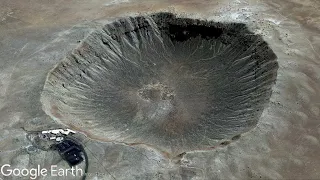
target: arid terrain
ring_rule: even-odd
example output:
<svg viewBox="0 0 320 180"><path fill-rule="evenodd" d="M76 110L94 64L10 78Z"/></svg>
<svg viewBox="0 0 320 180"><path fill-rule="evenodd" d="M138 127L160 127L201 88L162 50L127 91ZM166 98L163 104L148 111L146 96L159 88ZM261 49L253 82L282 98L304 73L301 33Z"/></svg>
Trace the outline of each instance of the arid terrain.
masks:
<svg viewBox="0 0 320 180"><path fill-rule="evenodd" d="M143 144L129 144L118 142L106 142L107 137L92 137L84 132L79 134L89 158L89 170L86 179L114 179L118 180L149 179L195 180L228 179L320 179L320 30L320 1L316 0L208 0L106 0L80 1L46 0L0 0L0 145L0 165L9 164L13 167L20 168L50 167L52 165L57 165L62 168L68 168L68 164L54 151L43 151L35 148L26 137L27 131L38 131L66 127L77 130L81 130L80 126L66 126L45 113L43 105L40 99L49 71L82 42L89 34L121 17L144 15L161 11L174 13L178 16L218 22L230 22L245 23L252 32L262 36L277 57L279 67L277 73L276 82L272 89L270 101L264 109L256 127L245 133L238 139L212 148L188 151L177 156L172 156L166 152L160 151L156 147ZM40 176L36 179L81 179L81 177L65 176L58 177ZM28 179L30 177L4 176L0 175L3 180Z"/></svg>

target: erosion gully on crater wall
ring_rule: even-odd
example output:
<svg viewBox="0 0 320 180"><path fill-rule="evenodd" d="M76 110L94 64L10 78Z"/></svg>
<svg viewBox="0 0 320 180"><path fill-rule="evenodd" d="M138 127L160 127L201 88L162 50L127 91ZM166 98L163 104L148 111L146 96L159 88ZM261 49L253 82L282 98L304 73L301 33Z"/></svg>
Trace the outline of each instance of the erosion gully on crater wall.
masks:
<svg viewBox="0 0 320 180"><path fill-rule="evenodd" d="M69 54L49 72L41 98L45 112L61 123L83 132L93 139L138 144L147 144L172 154L176 154L186 151L204 149L217 145L226 140L233 139L255 127L270 97L272 85L275 83L278 66L276 56L262 37L249 31L245 24L237 23L224 23L185 18L179 18L170 13L158 13L147 16L142 16L123 18L107 25L91 34L74 50Z"/></svg>

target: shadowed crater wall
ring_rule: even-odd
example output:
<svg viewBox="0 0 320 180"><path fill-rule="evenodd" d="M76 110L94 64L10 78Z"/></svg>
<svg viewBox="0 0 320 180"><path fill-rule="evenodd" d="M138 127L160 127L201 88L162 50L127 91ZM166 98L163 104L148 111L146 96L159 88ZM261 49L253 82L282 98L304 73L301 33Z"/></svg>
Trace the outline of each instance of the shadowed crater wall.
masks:
<svg viewBox="0 0 320 180"><path fill-rule="evenodd" d="M179 18L169 13L159 13L148 16L143 16L123 18L104 26L101 30L97 30L91 34L59 64L49 72L41 98L45 112L58 121L71 127L86 133L93 138L106 141L117 141L129 143L142 143L151 145L167 152L174 153L205 148L217 145L223 139L230 139L255 127L267 102L270 98L272 86L276 79L277 65L276 56L260 36L254 34L248 30L245 24L233 23L221 23L184 18Z"/></svg>

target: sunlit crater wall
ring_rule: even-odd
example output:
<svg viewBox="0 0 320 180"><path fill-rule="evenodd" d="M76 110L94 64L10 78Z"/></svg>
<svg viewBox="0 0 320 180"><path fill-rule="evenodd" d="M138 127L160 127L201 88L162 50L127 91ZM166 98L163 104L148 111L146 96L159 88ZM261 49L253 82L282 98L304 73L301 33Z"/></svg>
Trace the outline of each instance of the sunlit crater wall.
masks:
<svg viewBox="0 0 320 180"><path fill-rule="evenodd" d="M115 141L129 143L141 143L150 145L170 153L178 153L215 146L227 139L231 139L255 127L265 106L270 98L272 85L275 83L278 66L275 55L261 37L250 32L245 24L235 23L221 23L176 17L169 13L158 13L147 16L131 17L120 19L91 34L72 52L49 72L41 98L45 112L58 121L83 132L96 139L107 141Z"/></svg>

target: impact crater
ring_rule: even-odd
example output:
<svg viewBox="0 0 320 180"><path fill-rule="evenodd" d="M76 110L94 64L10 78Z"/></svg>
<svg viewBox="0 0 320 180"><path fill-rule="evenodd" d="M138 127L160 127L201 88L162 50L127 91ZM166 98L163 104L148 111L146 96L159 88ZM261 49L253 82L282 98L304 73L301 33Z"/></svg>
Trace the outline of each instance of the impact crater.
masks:
<svg viewBox="0 0 320 180"><path fill-rule="evenodd" d="M44 111L54 119L77 130L84 132L94 139L105 141L114 141L137 144L141 143L150 145L167 152L176 154L186 151L202 149L218 145L226 140L230 140L255 127L272 93L272 87L276 80L278 66L275 54L261 36L250 32L245 24L239 23L225 23L178 17L170 13L157 13L144 16L121 18L92 33L75 49L50 71L47 77L41 97Z"/></svg>

